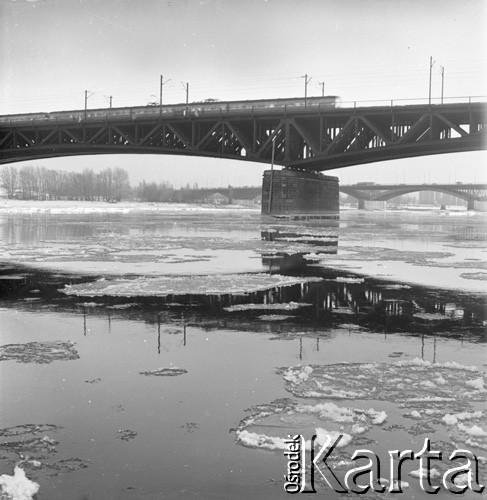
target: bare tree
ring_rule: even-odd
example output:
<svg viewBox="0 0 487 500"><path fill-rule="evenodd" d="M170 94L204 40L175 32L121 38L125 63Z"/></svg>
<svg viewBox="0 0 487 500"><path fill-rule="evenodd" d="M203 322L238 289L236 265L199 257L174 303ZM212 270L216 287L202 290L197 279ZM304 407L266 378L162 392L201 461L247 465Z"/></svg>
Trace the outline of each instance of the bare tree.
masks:
<svg viewBox="0 0 487 500"><path fill-rule="evenodd" d="M1 186L6 190L8 199L12 199L14 197L18 184L18 173L16 168L12 166L5 166L0 173Z"/></svg>
<svg viewBox="0 0 487 500"><path fill-rule="evenodd" d="M113 171L113 197L118 201L126 197L130 193L130 189L129 178L127 171L121 168L117 167Z"/></svg>

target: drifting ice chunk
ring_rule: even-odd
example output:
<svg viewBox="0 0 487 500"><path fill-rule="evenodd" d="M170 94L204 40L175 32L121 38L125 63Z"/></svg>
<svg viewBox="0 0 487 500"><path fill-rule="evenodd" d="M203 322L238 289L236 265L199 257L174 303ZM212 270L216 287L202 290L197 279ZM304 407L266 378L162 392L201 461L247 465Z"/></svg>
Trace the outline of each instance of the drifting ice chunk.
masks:
<svg viewBox="0 0 487 500"><path fill-rule="evenodd" d="M164 368L161 368L153 370L146 371L144 372L140 372L141 375L150 376L174 376L181 375L187 373L187 370L181 368L173 367L168 367Z"/></svg>
<svg viewBox="0 0 487 500"><path fill-rule="evenodd" d="M11 476L4 474L0 476L0 498L7 500L31 500L38 491L39 489L39 484L30 480L27 478L23 469L19 467L15 467L13 476Z"/></svg>
<svg viewBox="0 0 487 500"><path fill-rule="evenodd" d="M319 444L323 446L327 443L332 444L337 440L340 435L341 438L337 445L338 448L347 446L351 442L352 438L350 435L342 432L334 431L328 431L322 428L316 428L316 436L317 436L316 440Z"/></svg>
<svg viewBox="0 0 487 500"><path fill-rule="evenodd" d="M45 342L31 342L23 344L9 344L4 346L0 346L0 361L12 360L17 362L26 363L38 363L45 364L60 360L74 360L80 358L73 342L52 341Z"/></svg>
<svg viewBox="0 0 487 500"><path fill-rule="evenodd" d="M307 380L308 380L309 376L313 371L312 366L306 366L302 367L298 366L300 367L290 368L284 374L284 379L289 382L294 384L298 384Z"/></svg>
<svg viewBox="0 0 487 500"><path fill-rule="evenodd" d="M227 307L224 308L225 311L229 312L257 310L283 310L287 311L296 310L300 308L312 306L312 304L308 303L304 303L291 302L287 303L261 304L250 303L248 304L240 304Z"/></svg>
<svg viewBox="0 0 487 500"><path fill-rule="evenodd" d="M286 389L295 396L316 398L377 400L394 402L415 403L444 403L457 401L460 403L485 400L485 390L472 390L472 386L483 387L487 382L486 374L475 368L462 366L455 363L434 364L415 359L411 361L401 361L394 363L344 363L329 365L312 365L307 367L307 371L301 375L303 368L299 366L279 369L286 383ZM442 382L437 384L431 381L439 379ZM402 386L397 380L402 380Z"/></svg>
<svg viewBox="0 0 487 500"><path fill-rule="evenodd" d="M467 381L466 380L466 385L472 387L477 390L483 390L484 388L484 381L483 379L479 377L479 378Z"/></svg>
<svg viewBox="0 0 487 500"><path fill-rule="evenodd" d="M466 433L471 436L478 437L480 437L487 436L487 431L486 433L483 429L476 425L474 425L471 427L469 427L465 425L460 423L459 425L458 423L458 428Z"/></svg>
<svg viewBox="0 0 487 500"><path fill-rule="evenodd" d="M237 440L241 442L245 446L254 448L258 448L270 450L284 450L288 448L288 445L284 442L287 440L283 438L267 436L268 435L250 432L246 430L237 431Z"/></svg>
<svg viewBox="0 0 487 500"><path fill-rule="evenodd" d="M264 405L260 405L252 409L252 415L241 421L236 432L237 442L243 446L273 450L289 448L285 441L288 436L298 434L309 436L316 434L316 442L321 445L325 444L329 437L333 444L338 437L342 436L336 447L345 449L357 435L359 440L375 424L383 422L386 417L385 412L338 406L331 402L319 403L315 405L306 405L290 400L280 400ZM263 434L272 428L274 436ZM310 449L312 441L306 441L305 448ZM345 457L337 456L331 460L339 460Z"/></svg>
<svg viewBox="0 0 487 500"><path fill-rule="evenodd" d="M428 471L420 467L419 469L411 471L409 474L410 476L420 478L427 478L428 476ZM440 471L436 468L433 468L429 470L429 476L430 478L441 477L442 475Z"/></svg>

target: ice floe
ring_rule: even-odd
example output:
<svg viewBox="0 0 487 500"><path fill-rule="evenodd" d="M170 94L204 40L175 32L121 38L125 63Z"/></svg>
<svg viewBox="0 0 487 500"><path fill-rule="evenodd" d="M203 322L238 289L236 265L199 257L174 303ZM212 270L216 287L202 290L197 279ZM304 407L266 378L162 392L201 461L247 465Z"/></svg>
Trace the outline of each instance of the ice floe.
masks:
<svg viewBox="0 0 487 500"><path fill-rule="evenodd" d="M296 396L314 398L379 400L401 402L415 402L484 401L487 397L487 391L483 388L487 375L476 368L452 362L433 364L416 358L412 360L402 361L395 363L348 363L325 365L296 366L279 370L285 381L286 389Z"/></svg>
<svg viewBox="0 0 487 500"><path fill-rule="evenodd" d="M129 429L124 429L126 430L119 429L117 434L117 438L124 441L129 441L133 439L137 436L137 432L134 431Z"/></svg>
<svg viewBox="0 0 487 500"><path fill-rule="evenodd" d="M50 475L60 472L69 472L88 467L88 462L80 458L74 458L70 457L61 459L56 461L54 459L58 454L58 447L59 443L53 436L62 428L52 424L23 424L12 427L0 429L0 457L12 466L16 465L27 470L32 470L41 471ZM0 493L0 499L3 499Z"/></svg>
<svg viewBox="0 0 487 500"><path fill-rule="evenodd" d="M448 425L452 425L456 424L459 420L461 421L474 419L482 417L482 411L476 411L474 412L465 412L454 414L446 414L441 420Z"/></svg>
<svg viewBox="0 0 487 500"><path fill-rule="evenodd" d="M129 279L99 280L95 282L73 285L68 285L60 291L68 295L84 297L114 296L123 297L183 295L221 295L228 294L239 295L273 288L304 284L315 281L321 281L321 278L311 277L302 278L260 273L254 274L235 274L182 276L148 277Z"/></svg>
<svg viewBox="0 0 487 500"><path fill-rule="evenodd" d="M300 434L311 437L314 433L317 437L316 442L323 445L329 438L334 442L340 436L342 437L336 447L345 449L356 441L363 443L363 435L374 426L379 426L384 422L387 416L384 411L377 411L372 408L368 409L354 408L338 405L332 402L328 402L313 404L304 404L289 399L272 402L266 405L258 405L250 410L251 415L241 421L236 431L236 439L238 443L244 446L269 450L284 450L287 446L285 442L289 434ZM342 460L345 455L338 454L335 460ZM306 444L308 450L311 445L309 439ZM269 429L273 429L273 434L269 436Z"/></svg>
<svg viewBox="0 0 487 500"><path fill-rule="evenodd" d="M410 476L418 478L426 478L428 477L433 478L440 477L443 475L442 474L438 469L434 467L430 469L428 471L420 467L419 469L411 471L409 474Z"/></svg>
<svg viewBox="0 0 487 500"><path fill-rule="evenodd" d="M32 342L21 344L9 344L4 346L0 346L0 361L6 361L11 360L23 363L38 363L43 364L50 363L54 361L62 361L80 359L74 343L70 342L54 341L47 341L45 342Z"/></svg>
<svg viewBox="0 0 487 500"><path fill-rule="evenodd" d="M237 431L237 440L243 445L248 447L259 448L269 450L283 450L287 449L286 438L274 437L268 436L264 434L260 434L243 429Z"/></svg>
<svg viewBox="0 0 487 500"><path fill-rule="evenodd" d="M308 303L289 302L289 303L258 304L251 303L247 304L239 304L223 308L225 311L230 312L249 311L253 310L280 311L282 310L287 311L291 311L300 309L300 308L312 306L312 304Z"/></svg>
<svg viewBox="0 0 487 500"><path fill-rule="evenodd" d="M158 369L141 372L140 373L141 375L150 376L176 376L181 375L187 373L187 370L181 368L173 367L167 367L165 368L160 368Z"/></svg>
<svg viewBox="0 0 487 500"><path fill-rule="evenodd" d="M334 281L342 283L362 283L365 281L364 278L346 277L337 277Z"/></svg>

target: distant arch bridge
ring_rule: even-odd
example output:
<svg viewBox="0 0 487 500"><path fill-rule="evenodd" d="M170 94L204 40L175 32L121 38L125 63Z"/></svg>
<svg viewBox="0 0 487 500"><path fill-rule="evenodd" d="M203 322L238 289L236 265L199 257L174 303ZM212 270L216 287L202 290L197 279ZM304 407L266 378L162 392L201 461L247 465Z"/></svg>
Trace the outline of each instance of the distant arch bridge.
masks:
<svg viewBox="0 0 487 500"><path fill-rule="evenodd" d="M76 155L125 153L172 154L225 158L270 163L274 153L274 162L285 167L313 171L322 171L354 165L416 156L487 149L486 125L487 103L472 98L458 99L463 102L439 104L405 104L391 101L389 105L346 105L333 96L311 98L299 98L249 101L207 102L185 104L21 114L0 116L0 163Z"/></svg>
<svg viewBox="0 0 487 500"><path fill-rule="evenodd" d="M465 184L461 183L451 184L419 184L421 185L407 184L384 185L366 182L353 185L341 185L339 191L355 198L360 202L369 201L387 201L396 197L414 192L427 191L439 192L457 197L466 201L469 209L474 209L474 205L476 201L487 201L487 184Z"/></svg>

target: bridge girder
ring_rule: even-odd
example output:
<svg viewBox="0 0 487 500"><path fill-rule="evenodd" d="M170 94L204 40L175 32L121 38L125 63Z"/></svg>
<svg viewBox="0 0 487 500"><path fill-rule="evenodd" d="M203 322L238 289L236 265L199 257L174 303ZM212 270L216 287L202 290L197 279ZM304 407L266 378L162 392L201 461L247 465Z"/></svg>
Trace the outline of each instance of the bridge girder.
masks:
<svg viewBox="0 0 487 500"><path fill-rule="evenodd" d="M158 115L137 119L108 114L102 119L83 119L80 111L71 118L52 123L44 120L0 124L0 163L69 155L123 153L178 154L227 158L270 163L274 142L275 163L287 167L321 171L372 162L424 155L487 149L485 121L487 105L483 103L469 104L421 105L381 107L313 109L294 111L247 113L232 114L223 112L213 117L192 115L165 117Z"/></svg>

